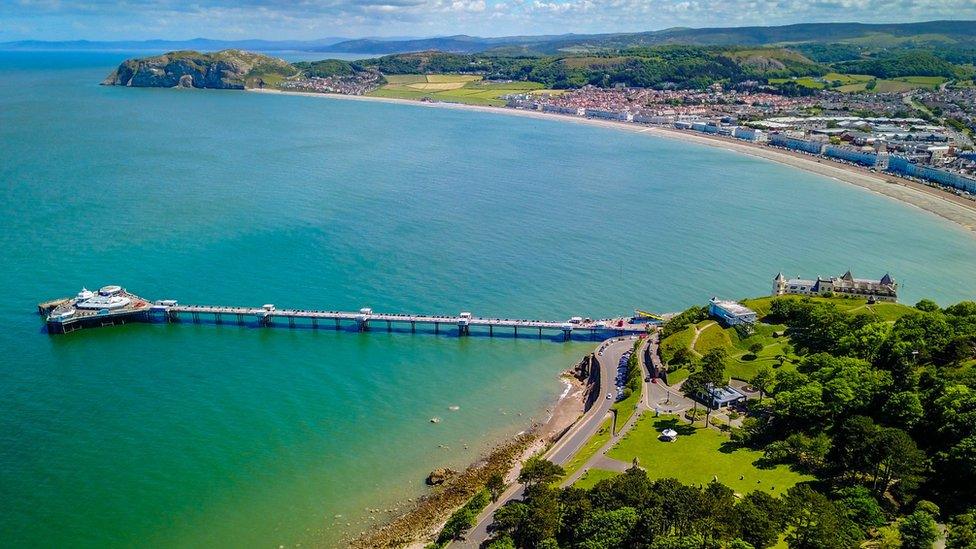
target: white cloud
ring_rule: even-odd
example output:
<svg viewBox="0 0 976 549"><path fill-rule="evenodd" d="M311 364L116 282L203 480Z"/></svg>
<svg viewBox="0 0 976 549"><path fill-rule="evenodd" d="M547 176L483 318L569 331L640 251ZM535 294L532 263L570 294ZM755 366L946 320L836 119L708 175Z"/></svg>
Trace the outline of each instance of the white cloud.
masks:
<svg viewBox="0 0 976 549"><path fill-rule="evenodd" d="M768 25L818 21L894 22L941 19L976 19L976 0L196 0L191 3L175 0L0 0L0 41L21 38L63 39L79 38L98 39L185 38L200 36L230 38L308 39L325 36L440 35L463 33L485 36L574 32L607 32L652 30L675 26L723 26Z"/></svg>

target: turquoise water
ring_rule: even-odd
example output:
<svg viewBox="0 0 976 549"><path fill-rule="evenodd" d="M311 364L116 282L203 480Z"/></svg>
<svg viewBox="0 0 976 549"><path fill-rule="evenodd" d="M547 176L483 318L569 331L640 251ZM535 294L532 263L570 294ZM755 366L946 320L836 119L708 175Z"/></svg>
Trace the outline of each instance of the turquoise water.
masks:
<svg viewBox="0 0 976 549"><path fill-rule="evenodd" d="M636 307L661 311L679 310L714 295L737 297L767 293L774 273L882 275L887 270L902 282L906 302L929 296L943 303L968 298L976 254L974 235L933 216L842 183L732 153L605 129L453 110L235 92L107 88L96 85L125 53L0 54L0 247L6 310L0 321L0 539L11 545L87 546L339 545L341 537L374 522L365 508L387 508L423 492L422 477L435 466L463 466L493 442L540 418L562 388L555 375L591 347L586 343L561 344L548 340L295 330L201 325L139 325L48 337L34 312L35 302L114 282L151 299L174 298L184 302L453 313L558 318L623 314Z"/></svg>

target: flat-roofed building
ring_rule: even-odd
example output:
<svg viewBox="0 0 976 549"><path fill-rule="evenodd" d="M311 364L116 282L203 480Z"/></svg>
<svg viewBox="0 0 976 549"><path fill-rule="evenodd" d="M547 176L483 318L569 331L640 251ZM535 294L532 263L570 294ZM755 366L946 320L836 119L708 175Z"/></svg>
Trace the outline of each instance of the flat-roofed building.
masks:
<svg viewBox="0 0 976 549"><path fill-rule="evenodd" d="M728 326L747 325L751 325L757 321L757 313L754 311L737 302L728 300L721 300L714 296L709 302L709 306L708 310L710 315Z"/></svg>

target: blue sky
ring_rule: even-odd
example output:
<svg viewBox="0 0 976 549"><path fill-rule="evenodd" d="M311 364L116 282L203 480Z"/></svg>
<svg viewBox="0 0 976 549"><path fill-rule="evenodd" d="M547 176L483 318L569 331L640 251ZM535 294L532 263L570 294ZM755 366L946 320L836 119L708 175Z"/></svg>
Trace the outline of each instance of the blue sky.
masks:
<svg viewBox="0 0 976 549"><path fill-rule="evenodd" d="M0 41L27 39L61 40L72 39L108 40L162 38L166 39L219 38L310 39L337 36L423 36L461 34L488 36L653 30L676 26L691 27L761 25L832 21L899 22L944 19L976 19L976 0L236 0L195 0L188 2L173 0L0 0Z"/></svg>

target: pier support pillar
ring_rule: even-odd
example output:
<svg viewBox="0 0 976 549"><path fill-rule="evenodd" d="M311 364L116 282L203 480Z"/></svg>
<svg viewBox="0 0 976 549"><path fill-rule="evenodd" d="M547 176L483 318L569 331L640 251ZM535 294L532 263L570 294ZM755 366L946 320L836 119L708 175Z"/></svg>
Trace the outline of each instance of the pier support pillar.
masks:
<svg viewBox="0 0 976 549"><path fill-rule="evenodd" d="M237 321L238 325L243 325L244 323L244 321L243 314L239 313L237 313Z"/></svg>
<svg viewBox="0 0 976 549"><path fill-rule="evenodd" d="M570 341L571 339L572 329L563 329L563 341Z"/></svg>
<svg viewBox="0 0 976 549"><path fill-rule="evenodd" d="M312 317L312 325L313 329L317 329L318 327L318 322L317 318Z"/></svg>
<svg viewBox="0 0 976 549"><path fill-rule="evenodd" d="M489 336L492 337L493 337L493 325L489 324Z"/></svg>
<svg viewBox="0 0 976 549"><path fill-rule="evenodd" d="M518 335L518 326L514 326L514 334L516 338Z"/></svg>
<svg viewBox="0 0 976 549"><path fill-rule="evenodd" d="M387 320L387 326L388 332L391 332L392 330L392 322L389 320Z"/></svg>
<svg viewBox="0 0 976 549"><path fill-rule="evenodd" d="M435 334L439 334L439 323L437 322L434 323L435 329Z"/></svg>
<svg viewBox="0 0 976 549"><path fill-rule="evenodd" d="M542 337L542 329L541 326L538 330L538 336L540 340Z"/></svg>
<svg viewBox="0 0 976 549"><path fill-rule="evenodd" d="M361 319L363 318L357 320L358 326L358 331L363 332L369 331L369 321L366 319Z"/></svg>
<svg viewBox="0 0 976 549"><path fill-rule="evenodd" d="M340 320L337 318L334 319L335 323L335 329L338 331L340 328Z"/></svg>
<svg viewBox="0 0 976 549"><path fill-rule="evenodd" d="M216 324L222 324L222 317L220 312L214 314Z"/></svg>
<svg viewBox="0 0 976 549"><path fill-rule="evenodd" d="M290 328L294 328L295 326L295 321L294 317L290 316L289 319L289 326Z"/></svg>
<svg viewBox="0 0 976 549"><path fill-rule="evenodd" d="M411 326L411 332L414 333L415 333L416 329L416 324L415 320L410 322Z"/></svg>
<svg viewBox="0 0 976 549"><path fill-rule="evenodd" d="M192 314L193 322L195 323L199 323L200 320L198 312L193 312Z"/></svg>
<svg viewBox="0 0 976 549"><path fill-rule="evenodd" d="M470 326L466 323L459 323L458 326L458 335L461 336L465 336L470 335Z"/></svg>

